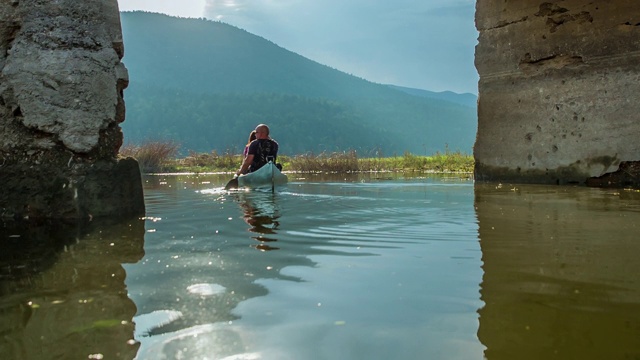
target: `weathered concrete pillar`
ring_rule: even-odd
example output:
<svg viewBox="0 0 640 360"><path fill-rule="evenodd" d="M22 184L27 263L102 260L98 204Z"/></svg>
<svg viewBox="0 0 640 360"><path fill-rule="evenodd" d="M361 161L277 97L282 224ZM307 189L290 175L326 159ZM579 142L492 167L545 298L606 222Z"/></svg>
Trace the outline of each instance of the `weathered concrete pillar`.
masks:
<svg viewBox="0 0 640 360"><path fill-rule="evenodd" d="M479 86L478 131L474 152L476 163L475 175L478 181L506 181L540 183L587 183L640 184L640 87L640 7L637 0L616 0L601 2L586 0L522 1L477 0L476 25L480 34L476 55L476 66L480 76Z"/></svg>
<svg viewBox="0 0 640 360"><path fill-rule="evenodd" d="M140 172L134 159L117 159L123 136L120 126L125 114L123 91L128 84L128 74L121 60L124 53L117 0L7 0L0 4L0 218L58 218L81 219L104 216L123 216L144 214L144 205Z"/></svg>

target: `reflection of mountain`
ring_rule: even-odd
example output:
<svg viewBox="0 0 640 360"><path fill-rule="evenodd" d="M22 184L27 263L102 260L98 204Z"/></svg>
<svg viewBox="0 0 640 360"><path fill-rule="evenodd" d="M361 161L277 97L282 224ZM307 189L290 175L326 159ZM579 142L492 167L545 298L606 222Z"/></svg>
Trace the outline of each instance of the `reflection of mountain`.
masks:
<svg viewBox="0 0 640 360"><path fill-rule="evenodd" d="M635 358L640 354L638 344L640 337L640 282L636 276L640 271L638 228L640 213L629 210L623 199L603 192L580 188L560 188L521 186L514 190L476 185L475 195L484 273L480 296L486 305L479 310L480 322L478 337L487 348L485 355L488 360L535 359L618 359Z"/></svg>
<svg viewBox="0 0 640 360"><path fill-rule="evenodd" d="M105 358L132 359L137 352L138 344L132 341L134 328L132 319L136 311L135 304L129 299L124 282L125 272L121 263L136 262L143 256L144 224L141 220L136 219L126 222L113 224L102 220L79 226L59 224L37 225L11 225L0 228L3 249L0 256L0 351L3 359L87 359L89 355L100 354Z"/></svg>

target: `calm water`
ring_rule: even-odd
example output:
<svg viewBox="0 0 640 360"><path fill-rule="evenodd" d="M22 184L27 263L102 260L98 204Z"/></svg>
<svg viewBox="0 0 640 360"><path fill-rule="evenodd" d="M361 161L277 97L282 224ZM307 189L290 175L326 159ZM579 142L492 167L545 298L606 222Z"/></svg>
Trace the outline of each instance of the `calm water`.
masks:
<svg viewBox="0 0 640 360"><path fill-rule="evenodd" d="M210 359L241 360L339 359L640 359L640 192L547 186L474 185L472 180L446 177L378 178L371 176L290 178L291 182L277 192L223 192L226 175L190 176L147 176L144 180L148 218L121 223L94 222L80 228L48 223L26 229L6 225L0 229L0 359Z"/></svg>

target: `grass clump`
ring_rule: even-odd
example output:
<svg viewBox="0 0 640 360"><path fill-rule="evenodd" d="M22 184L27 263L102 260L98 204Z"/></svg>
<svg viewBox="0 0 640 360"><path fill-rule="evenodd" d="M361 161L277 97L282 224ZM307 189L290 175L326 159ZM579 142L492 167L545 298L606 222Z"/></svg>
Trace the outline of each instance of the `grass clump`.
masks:
<svg viewBox="0 0 640 360"><path fill-rule="evenodd" d="M120 155L124 157L133 157L138 161L141 171L145 173L149 173L171 171L174 169L171 163L170 159L174 159L179 149L179 145L173 142L167 141L150 141L137 146L135 145L125 145L120 150Z"/></svg>
<svg viewBox="0 0 640 360"><path fill-rule="evenodd" d="M310 153L292 156L279 156L278 161L282 163L285 170L297 172L355 172L361 170L356 151L352 150L351 151L330 153L324 152L317 154Z"/></svg>
<svg viewBox="0 0 640 360"><path fill-rule="evenodd" d="M178 159L174 160L176 171L198 172L228 172L237 170L242 162L242 155L228 151L222 154L218 154L215 150L210 153L197 153L190 151L189 155L182 159Z"/></svg>
<svg viewBox="0 0 640 360"><path fill-rule="evenodd" d="M444 173L449 172L473 172L474 164L473 156L463 153L459 151L453 152L446 148L445 153L437 152L433 155L429 156L419 156L407 152L400 158L391 158L395 161L393 165L396 171L399 170L440 172Z"/></svg>

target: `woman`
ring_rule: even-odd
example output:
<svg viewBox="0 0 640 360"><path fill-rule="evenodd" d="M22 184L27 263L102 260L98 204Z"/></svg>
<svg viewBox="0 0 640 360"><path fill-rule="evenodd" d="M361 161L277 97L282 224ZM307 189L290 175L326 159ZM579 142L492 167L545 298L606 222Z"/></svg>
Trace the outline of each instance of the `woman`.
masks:
<svg viewBox="0 0 640 360"><path fill-rule="evenodd" d="M254 130L250 133L248 141L243 151L243 158L246 157L248 152L249 146L253 140L254 141L256 138L256 131Z"/></svg>

